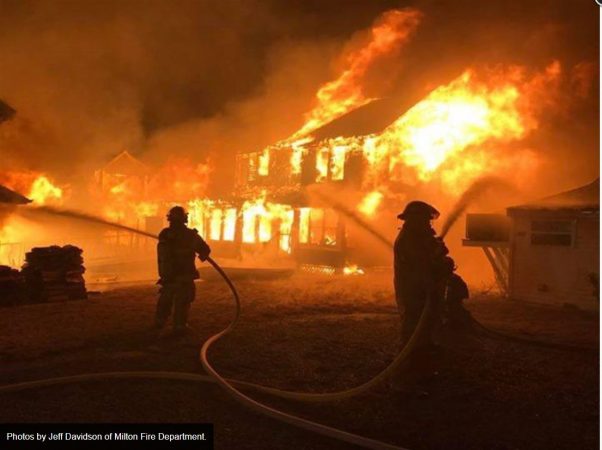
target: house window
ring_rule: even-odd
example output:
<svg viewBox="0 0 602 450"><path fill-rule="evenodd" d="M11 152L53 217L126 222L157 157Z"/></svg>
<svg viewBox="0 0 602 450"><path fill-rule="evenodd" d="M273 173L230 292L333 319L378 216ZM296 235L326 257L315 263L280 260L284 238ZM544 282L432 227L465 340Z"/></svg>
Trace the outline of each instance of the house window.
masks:
<svg viewBox="0 0 602 450"><path fill-rule="evenodd" d="M210 220L210 231L209 235L211 240L220 240L221 236L222 226L221 228L222 222L222 214L223 216L222 210L218 209L214 209L211 213Z"/></svg>
<svg viewBox="0 0 602 450"><path fill-rule="evenodd" d="M248 182L252 182L256 181L258 174L258 154L256 153L252 153L248 154L248 165L247 180Z"/></svg>
<svg viewBox="0 0 602 450"><path fill-rule="evenodd" d="M531 222L531 245L543 245L566 246L570 246L573 244L574 234L574 222L569 220L535 220Z"/></svg>
<svg viewBox="0 0 602 450"><path fill-rule="evenodd" d="M302 244L309 244L309 228L311 208L300 208L299 219L299 242Z"/></svg>
<svg viewBox="0 0 602 450"><path fill-rule="evenodd" d="M345 166L348 147L345 145L336 145L334 146L326 146L319 149L316 154L316 169L317 171L316 182L333 181L343 180L345 175Z"/></svg>
<svg viewBox="0 0 602 450"><path fill-rule="evenodd" d="M299 225L299 243L317 246L336 246L337 229L338 219L337 215L334 211L316 208L300 208Z"/></svg>
<svg viewBox="0 0 602 450"><path fill-rule="evenodd" d="M311 209L309 226L310 234L310 244L315 245L322 245L324 227L323 229L324 211L321 209Z"/></svg>
<svg viewBox="0 0 602 450"><path fill-rule="evenodd" d="M223 222L223 241L234 241L235 235L236 224L237 214L237 210L234 208L229 208L224 210Z"/></svg>
<svg viewBox="0 0 602 450"><path fill-rule="evenodd" d="M260 176L269 176L270 156L270 152L267 148L257 155L257 174Z"/></svg>

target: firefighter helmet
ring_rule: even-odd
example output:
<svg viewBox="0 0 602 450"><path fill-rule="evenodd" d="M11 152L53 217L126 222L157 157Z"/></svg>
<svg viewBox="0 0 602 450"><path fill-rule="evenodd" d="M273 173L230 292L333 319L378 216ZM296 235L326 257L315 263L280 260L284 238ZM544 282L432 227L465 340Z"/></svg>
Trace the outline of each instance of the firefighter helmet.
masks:
<svg viewBox="0 0 602 450"><path fill-rule="evenodd" d="M173 206L169 211L167 215L167 220L170 222L183 223L187 223L188 219L188 214L184 208L180 206Z"/></svg>
<svg viewBox="0 0 602 450"><path fill-rule="evenodd" d="M438 218L440 214L438 210L432 206L424 202L420 201L412 201L406 205L405 210L396 217L402 220L407 220L413 218L427 218L430 220L434 220Z"/></svg>

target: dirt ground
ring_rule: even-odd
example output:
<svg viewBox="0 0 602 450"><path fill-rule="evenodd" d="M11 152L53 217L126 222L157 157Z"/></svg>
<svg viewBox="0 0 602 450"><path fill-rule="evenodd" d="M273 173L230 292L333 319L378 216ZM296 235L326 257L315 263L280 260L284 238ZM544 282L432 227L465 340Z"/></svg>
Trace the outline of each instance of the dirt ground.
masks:
<svg viewBox="0 0 602 450"><path fill-rule="evenodd" d="M599 325L597 313L541 307L504 300L493 294L475 293L467 305L478 321L499 331L527 338L587 347L596 351L550 348L473 333L454 333L444 336L441 352L434 363L437 374L403 391L383 386L363 396L335 403L309 405L275 399L249 391L251 395L287 411L315 421L411 449L593 449L599 448ZM398 350L400 325L394 302L390 273L351 277L294 276L287 280L237 282L244 303L240 327L213 347L209 357L224 376L286 389L313 392L337 391L363 383L388 365ZM153 317L157 286L150 284L113 288L79 302L31 305L0 309L0 384L88 372L139 370L203 372L198 359L199 343L228 324L234 309L227 287L219 281L200 282L189 320L196 334L181 341L157 340L149 327ZM244 409L213 384L152 380L90 382L0 395L0 422L214 422L217 449L343 449L347 445L288 426Z"/></svg>

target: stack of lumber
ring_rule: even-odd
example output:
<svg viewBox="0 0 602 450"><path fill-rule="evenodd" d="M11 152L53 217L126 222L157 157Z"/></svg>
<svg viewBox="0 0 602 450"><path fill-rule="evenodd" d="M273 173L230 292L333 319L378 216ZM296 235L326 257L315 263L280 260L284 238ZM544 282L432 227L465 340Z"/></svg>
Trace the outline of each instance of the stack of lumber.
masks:
<svg viewBox="0 0 602 450"><path fill-rule="evenodd" d="M25 297L24 279L19 271L8 266L0 265L0 306L7 306L22 303Z"/></svg>
<svg viewBox="0 0 602 450"><path fill-rule="evenodd" d="M67 245L62 247L57 246L33 248L26 256L22 272L25 279L29 300L35 302L50 302L81 299L87 299L87 294L83 274L85 270L83 265L82 250L72 245Z"/></svg>

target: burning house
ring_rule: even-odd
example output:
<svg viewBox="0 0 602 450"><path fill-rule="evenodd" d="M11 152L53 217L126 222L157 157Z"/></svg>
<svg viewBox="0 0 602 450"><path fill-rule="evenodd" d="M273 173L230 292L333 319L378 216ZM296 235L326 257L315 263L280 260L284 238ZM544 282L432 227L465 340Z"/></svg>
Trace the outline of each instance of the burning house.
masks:
<svg viewBox="0 0 602 450"><path fill-rule="evenodd" d="M314 131L311 135L282 141L258 151L239 152L236 157L235 185L230 197L221 201L201 200L189 202L192 224L208 239L218 255L237 257L247 255L266 257L274 261L288 261L304 270L327 273L354 273L356 265L389 264L388 260L377 261L367 252L358 252L356 244L361 239L339 211L320 201L320 192L326 192L329 197L343 195L352 197L350 203L355 206L365 196L369 183L369 162L365 150L371 137L385 129L400 113L400 105L404 106L404 102L389 98L372 102L341 117ZM382 198L376 195L376 203Z"/></svg>
<svg viewBox="0 0 602 450"><path fill-rule="evenodd" d="M160 168L147 165L124 150L94 175L87 203L106 219L157 234L165 223L164 212L175 203L189 209L189 221L211 245L217 257L230 259L233 264L287 265L325 273L354 272L353 266L389 266L390 253L375 251L374 240L333 206L333 198L392 240L397 210L414 194L432 190L434 198L454 199L479 176L511 171L510 183L531 175L536 164L530 150L516 145L537 129L544 109L550 106L563 71L560 62L552 59L545 67L536 68L514 65L476 66L456 71L441 83L433 79L415 81L416 89L399 85L385 98L374 97L386 89L371 92L368 88L372 65L394 56L413 34L422 15L416 10L392 10L376 22L364 38L346 52L341 72L318 89L300 127L286 138L264 148L239 152L231 159L235 181L227 195L212 195L207 188L213 168L210 162L165 160ZM98 257L130 262L133 257L150 263L154 245L132 233L110 230L85 245L86 250ZM56 198L61 192L47 188Z"/></svg>
<svg viewBox="0 0 602 450"><path fill-rule="evenodd" d="M307 133L304 126L289 138L260 150L238 154L236 160L236 186L228 202L191 202L193 224L219 248L225 240L230 251L271 248L274 255L287 256L302 267L327 271L340 271L348 264L373 265L389 265L390 257L374 257L369 246L362 252L357 246L364 238L354 235L352 226L336 211L320 202L320 197L343 198L351 210L362 215L378 226L378 215L386 203L400 204L416 186L434 181L451 193L458 192L469 181L521 159L514 169L517 174L529 164L529 159L518 151L504 153L492 163L484 152L495 152L504 145L521 139L536 127L532 106L538 98L541 86L554 82L560 70L556 61L530 80L523 75L497 73L495 79L507 76L506 82L492 84L468 70L449 83L433 90L420 101L411 104L409 96L372 100L333 118ZM472 153L469 158L459 157L469 149Z"/></svg>
<svg viewBox="0 0 602 450"><path fill-rule="evenodd" d="M508 208L506 216L474 214L468 214L465 246L481 247L490 261L500 287L512 299L553 305L574 304L585 309L599 308L599 179L587 185L533 202Z"/></svg>
<svg viewBox="0 0 602 450"><path fill-rule="evenodd" d="M109 219L155 233L164 225L163 213L173 204L185 205L189 211L189 221L210 243L216 256L230 259L235 265L248 260L253 264L295 266L303 269L328 273L353 271L352 266L390 265L390 255L376 252L368 236L332 206L332 199L341 200L350 211L363 217L373 226L393 238L394 223L382 219L395 217L386 207L400 207L416 188L431 183L454 196L477 177L513 166L517 177L531 170L531 160L521 150L503 152L504 146L521 140L537 127L537 113L542 87L553 86L560 73L559 63L553 61L542 73L500 69L495 72L468 70L416 100L416 93L380 99L364 98L353 104L340 105L335 98L319 94L331 87L329 82L318 92L319 104L307 115L305 124L288 138L254 151L238 151L234 163L235 182L228 195L217 197L208 194L207 187L212 168L209 162L201 164L168 161L161 167L149 168L125 151L96 173L95 194L103 206L103 215ZM112 246L136 246L138 257L153 247L135 245L138 237L116 235Z"/></svg>

